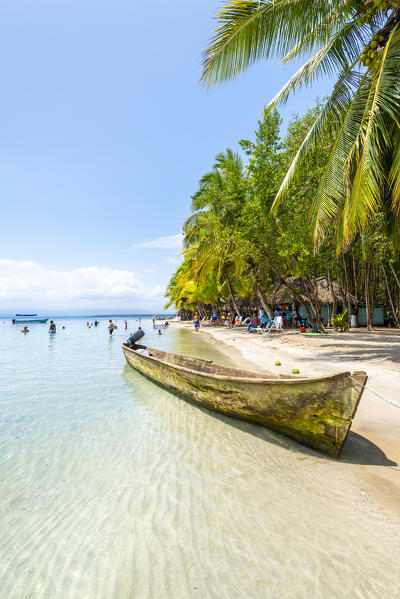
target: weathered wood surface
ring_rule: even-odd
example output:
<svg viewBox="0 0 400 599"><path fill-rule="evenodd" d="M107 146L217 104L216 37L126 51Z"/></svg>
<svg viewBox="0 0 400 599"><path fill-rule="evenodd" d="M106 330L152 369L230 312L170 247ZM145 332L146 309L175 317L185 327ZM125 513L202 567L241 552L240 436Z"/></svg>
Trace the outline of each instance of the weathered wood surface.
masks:
<svg viewBox="0 0 400 599"><path fill-rule="evenodd" d="M354 372L351 376L358 381L360 385L351 380L349 371L334 375L314 378L302 378L292 375L284 376L264 375L215 365L208 361L170 353L143 346L136 346L148 350L150 356L144 356L123 344L123 351L128 363L135 369L164 386L180 394L189 401L224 414L259 424L288 436L303 444L313 447L333 457L338 457L349 430L359 402L367 379L366 372Z"/></svg>

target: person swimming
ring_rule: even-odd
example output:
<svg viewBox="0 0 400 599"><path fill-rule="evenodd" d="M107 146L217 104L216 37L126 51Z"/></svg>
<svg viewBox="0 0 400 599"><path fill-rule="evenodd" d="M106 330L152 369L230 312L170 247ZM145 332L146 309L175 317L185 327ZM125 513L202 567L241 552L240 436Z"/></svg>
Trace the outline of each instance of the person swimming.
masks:
<svg viewBox="0 0 400 599"><path fill-rule="evenodd" d="M162 335L162 334L161 330L158 330L158 335Z"/></svg>
<svg viewBox="0 0 400 599"><path fill-rule="evenodd" d="M27 326L25 326L21 331L21 333L29 333L29 330Z"/></svg>

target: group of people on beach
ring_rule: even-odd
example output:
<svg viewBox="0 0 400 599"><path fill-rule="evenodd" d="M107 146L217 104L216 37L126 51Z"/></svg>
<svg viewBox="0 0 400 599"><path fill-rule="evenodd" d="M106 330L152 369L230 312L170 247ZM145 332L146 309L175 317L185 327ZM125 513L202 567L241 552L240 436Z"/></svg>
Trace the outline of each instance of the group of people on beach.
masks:
<svg viewBox="0 0 400 599"><path fill-rule="evenodd" d="M276 309L273 315L269 316L265 313L261 306L258 311L253 311L250 315L244 316L234 312L222 311L219 316L216 309L202 319L197 311L194 316L194 323L195 331L198 331L201 323L224 326L232 328L235 326L247 326L248 333L257 328L270 328L273 324L281 328L292 326L292 322L297 327L301 327L301 332L305 332L309 327L309 325L306 318L300 316L296 309L292 311L290 307L285 307Z"/></svg>

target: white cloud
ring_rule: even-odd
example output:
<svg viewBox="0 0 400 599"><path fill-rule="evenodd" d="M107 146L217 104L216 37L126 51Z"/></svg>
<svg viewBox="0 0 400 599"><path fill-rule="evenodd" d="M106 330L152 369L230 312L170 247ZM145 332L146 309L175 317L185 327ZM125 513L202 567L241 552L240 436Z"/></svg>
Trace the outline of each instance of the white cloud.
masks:
<svg viewBox="0 0 400 599"><path fill-rule="evenodd" d="M181 234L159 237L153 240L145 242L132 244L132 248L147 248L170 249L181 249L182 245L183 235Z"/></svg>
<svg viewBox="0 0 400 599"><path fill-rule="evenodd" d="M71 270L61 270L49 269L38 263L31 261L20 261L4 259L0 259L0 301L2 305L28 305L40 307L113 305L120 304L126 305L136 300L140 301L142 306L149 300L163 302L163 290L162 286L149 287L139 280L132 271L112 269L104 267L94 266L79 268Z"/></svg>

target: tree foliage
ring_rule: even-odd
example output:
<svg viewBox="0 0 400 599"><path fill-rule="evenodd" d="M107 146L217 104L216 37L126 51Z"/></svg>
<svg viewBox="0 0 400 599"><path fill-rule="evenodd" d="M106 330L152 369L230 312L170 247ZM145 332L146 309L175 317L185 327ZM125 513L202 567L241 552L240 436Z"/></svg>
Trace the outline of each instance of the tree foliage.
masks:
<svg viewBox="0 0 400 599"><path fill-rule="evenodd" d="M384 212L380 211L369 225L368 232L356 236L339 256L335 250L336 231L332 228L326 233L317 253L314 248L311 216L315 199L331 148L328 140L308 153L306 160L299 165L296 182L289 185L277 209L271 211L283 175L296 153L299 142L324 109L324 102L318 101L304 116L294 116L283 141L280 136L281 118L276 109L264 111L253 140L241 140L239 144L244 156L229 149L217 155L211 170L201 178L197 192L192 197L192 212L183 225L184 240L183 261L171 279L167 292L169 303L184 311L198 310L204 315L212 306L220 310L225 306L236 312L247 312L262 304L267 312L273 312L273 296L277 289L284 289L297 305L302 305L310 321L321 328L321 309L318 291L318 281L322 276L340 286L341 296L347 298L343 310L368 302L371 325L374 302L398 305L400 297L391 265L397 265L397 253L392 251L388 239ZM333 305L332 318L337 314Z"/></svg>
<svg viewBox="0 0 400 599"><path fill-rule="evenodd" d="M347 248L359 233L366 232L378 214L382 214L384 230L395 248L400 246L400 0L227 0L216 14L218 26L203 56L202 82L207 85L228 80L242 73L258 60L279 57L283 63L306 57L304 64L269 103L269 109L285 102L292 91L299 89L326 75L334 77L336 82L332 93L299 142L296 152L282 177L273 205L274 212L294 182L298 185L301 178L301 167L311 154L324 148L329 139L329 149L312 206L313 243L318 247L333 230L337 252Z"/></svg>

